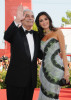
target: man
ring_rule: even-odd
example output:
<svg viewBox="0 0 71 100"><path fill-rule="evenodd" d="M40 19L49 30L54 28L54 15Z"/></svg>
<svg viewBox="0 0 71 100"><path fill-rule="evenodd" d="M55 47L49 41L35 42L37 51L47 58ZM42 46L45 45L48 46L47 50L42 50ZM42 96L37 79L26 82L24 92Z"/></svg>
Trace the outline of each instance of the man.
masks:
<svg viewBox="0 0 71 100"><path fill-rule="evenodd" d="M6 78L5 82L6 80L7 88L7 100L32 100L33 93L34 91L35 86L36 88L37 74L37 58L39 51L40 47L40 43L37 32L31 30L34 22L34 16L32 11L28 9L23 11L23 9L22 5L20 5L17 10L17 13L15 21L13 22L5 32L4 39L10 43L11 45L11 58L9 67L7 73ZM17 26L22 25L19 27ZM27 31L28 29L28 33Z"/></svg>

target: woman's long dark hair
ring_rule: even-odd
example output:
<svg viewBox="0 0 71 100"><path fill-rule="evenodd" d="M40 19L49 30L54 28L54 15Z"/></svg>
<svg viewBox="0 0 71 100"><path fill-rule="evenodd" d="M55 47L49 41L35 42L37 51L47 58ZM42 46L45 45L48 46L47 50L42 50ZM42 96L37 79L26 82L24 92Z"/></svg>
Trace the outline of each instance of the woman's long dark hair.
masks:
<svg viewBox="0 0 71 100"><path fill-rule="evenodd" d="M53 26L51 17L45 12L40 12L37 16L35 22L37 26L39 35L40 37L40 39L42 39L44 35L43 30L43 29L39 24L39 17L43 15L47 16L47 17L49 20L49 29L52 31L56 31L58 29Z"/></svg>

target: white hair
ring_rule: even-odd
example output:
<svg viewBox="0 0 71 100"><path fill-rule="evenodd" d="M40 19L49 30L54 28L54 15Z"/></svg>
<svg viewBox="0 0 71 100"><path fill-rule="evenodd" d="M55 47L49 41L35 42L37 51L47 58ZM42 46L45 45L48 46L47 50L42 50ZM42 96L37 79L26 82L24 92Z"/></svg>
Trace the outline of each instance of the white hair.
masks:
<svg viewBox="0 0 71 100"><path fill-rule="evenodd" d="M32 12L34 16L34 14L33 11L29 9L25 9L23 12L23 16L25 12L28 11Z"/></svg>

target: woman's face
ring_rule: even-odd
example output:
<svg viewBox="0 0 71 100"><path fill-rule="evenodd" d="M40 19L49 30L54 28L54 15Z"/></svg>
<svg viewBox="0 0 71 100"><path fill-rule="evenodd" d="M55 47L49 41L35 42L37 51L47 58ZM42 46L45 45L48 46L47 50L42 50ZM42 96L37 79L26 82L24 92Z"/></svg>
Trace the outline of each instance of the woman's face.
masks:
<svg viewBox="0 0 71 100"><path fill-rule="evenodd" d="M46 15L41 15L39 18L39 25L44 29L49 29L49 20Z"/></svg>

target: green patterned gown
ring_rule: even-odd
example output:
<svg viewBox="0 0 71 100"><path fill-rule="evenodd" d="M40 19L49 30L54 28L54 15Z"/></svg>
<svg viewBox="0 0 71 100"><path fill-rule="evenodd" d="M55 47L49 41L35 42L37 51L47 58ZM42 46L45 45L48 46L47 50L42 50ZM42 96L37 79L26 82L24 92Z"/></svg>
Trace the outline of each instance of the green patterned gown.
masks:
<svg viewBox="0 0 71 100"><path fill-rule="evenodd" d="M42 65L40 69L40 76L41 86L39 95L38 100L59 100L59 93L60 91L59 80L63 78L64 74L64 68L63 61L60 57L59 54L60 50L59 41L54 38L51 38L46 41L41 41L41 49L44 55L43 57L42 64Z"/></svg>

